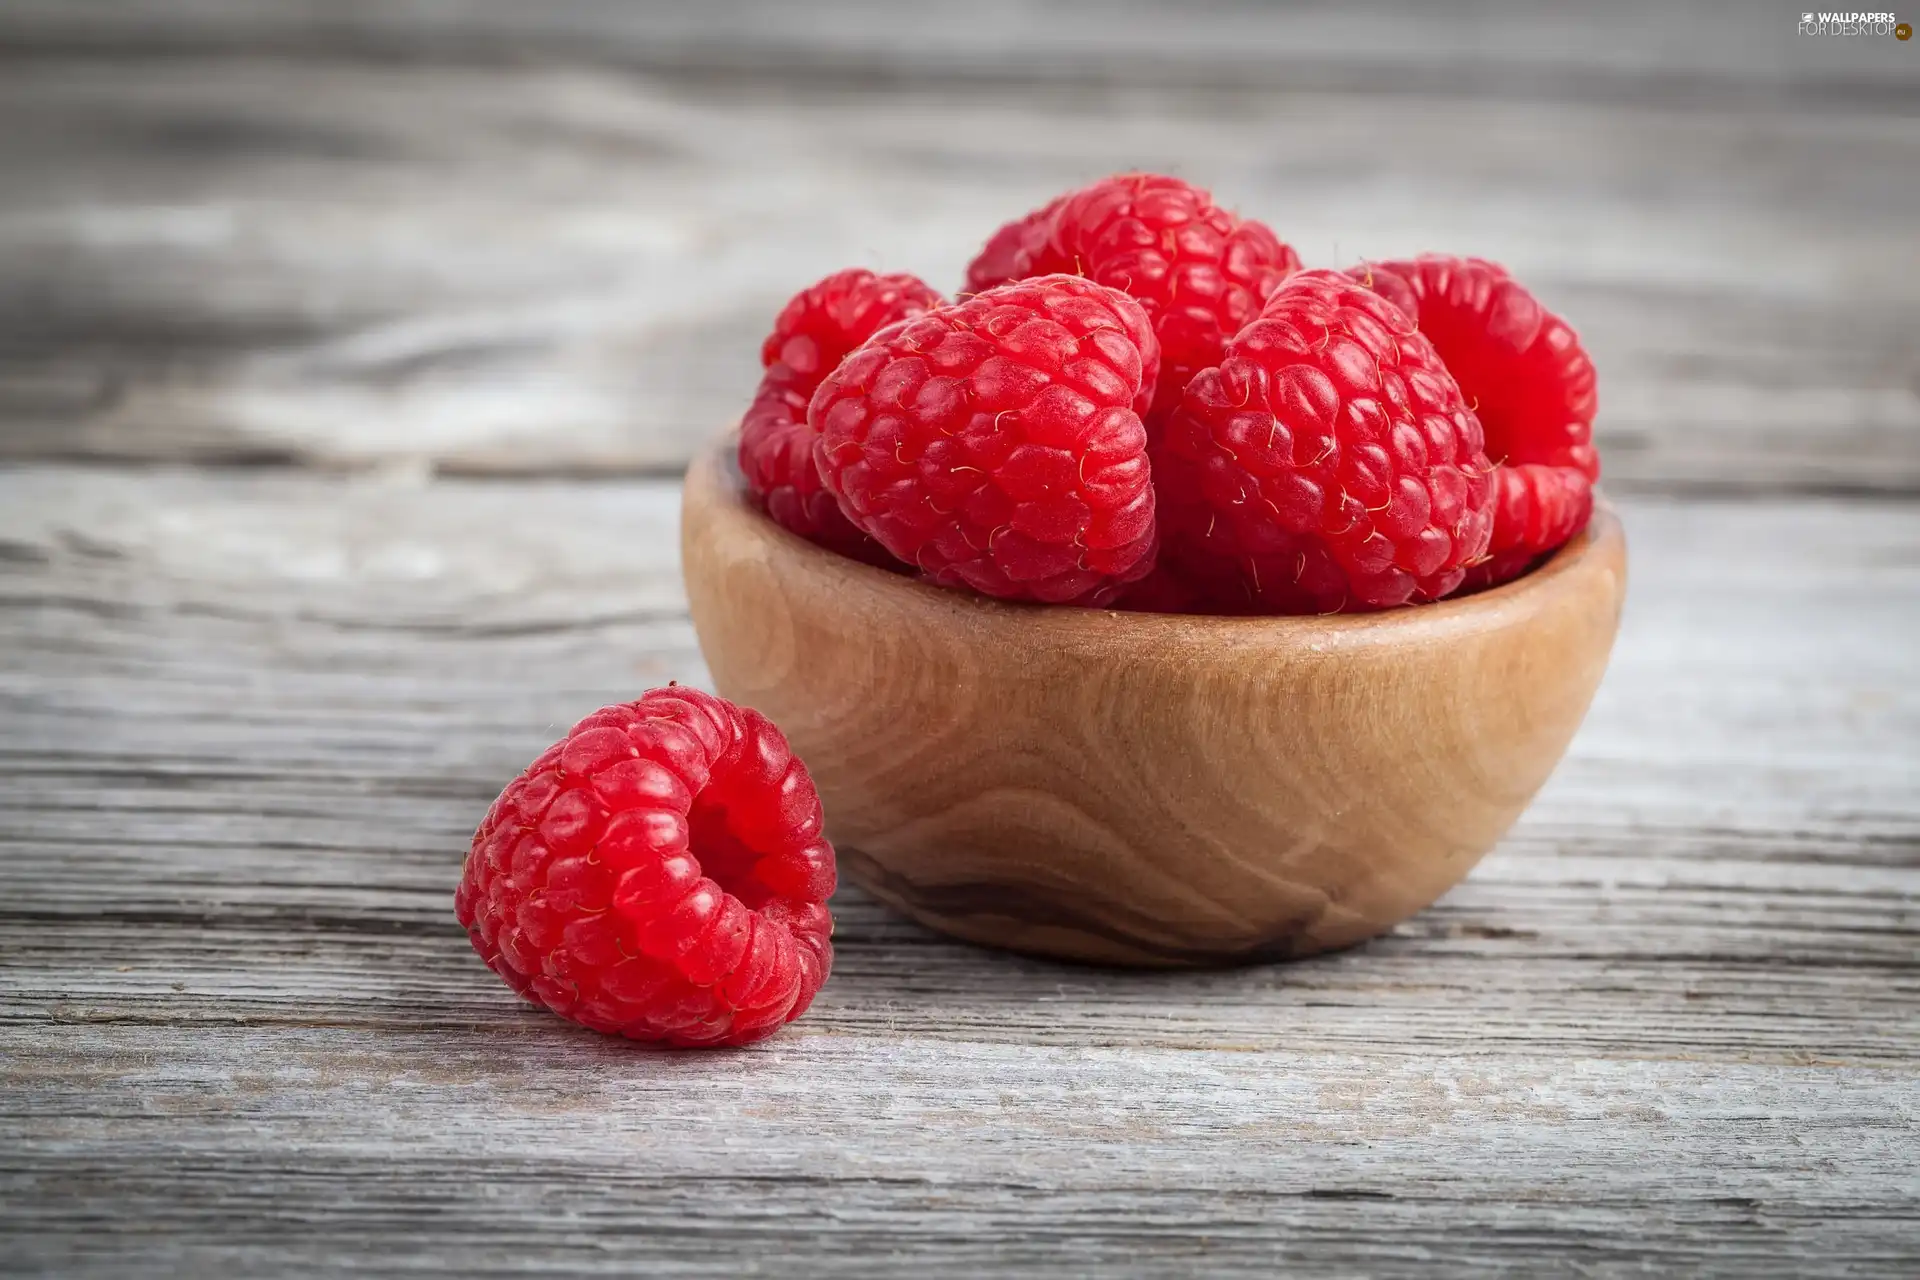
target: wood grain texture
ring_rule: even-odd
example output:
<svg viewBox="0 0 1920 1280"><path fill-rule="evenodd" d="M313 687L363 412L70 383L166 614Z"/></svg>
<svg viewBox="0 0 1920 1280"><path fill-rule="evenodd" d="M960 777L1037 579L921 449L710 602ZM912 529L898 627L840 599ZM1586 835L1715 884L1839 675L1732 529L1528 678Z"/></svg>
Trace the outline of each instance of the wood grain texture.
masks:
<svg viewBox="0 0 1920 1280"><path fill-rule="evenodd" d="M929 78L981 87L1059 83L1075 88L1144 82L1185 87L1271 87L1277 77L1310 90L1364 88L1372 92L1679 102L1732 99L1811 110L1912 103L1909 52L1888 41L1862 43L1798 38L1794 20L1759 22L1741 0L1703 0L1678 8L1657 0L1621 0L1603 10L1547 11L1519 0L1444 5L1399 0L1353 14L1314 6L1141 0L1118 14L1098 0L988 0L964 10L926 5L905 22L892 0L820 0L801 9L779 0L713 0L697 6L634 5L622 0L550 0L534 11L513 0L443 0L430 6L340 5L328 0L129 0L87 11L58 0L16 0L0 13L0 46L31 55L88 53L157 56L290 56L409 64L575 62L703 79L813 78L841 86L889 85Z"/></svg>
<svg viewBox="0 0 1920 1280"><path fill-rule="evenodd" d="M883 1054L862 1038L814 1030L740 1058L667 1059L508 1014L486 1036L361 1030L213 1028L184 1043L149 1027L63 1027L23 1053L18 1094L46 1113L32 1141L0 1151L0 1186L37 1175L66 1190L14 1261L103 1275L355 1268L356 1272L714 1276L766 1272L871 1277L927 1267L958 1274L1271 1275L1275 1267L1388 1277L1538 1274L1543 1266L1596 1275L1892 1275L1911 1262L1915 1207L1903 1172L1914 1125L1910 1074L1884 1070L1432 1056L1389 1059L1286 1050L1262 1054L1125 1047L1043 1048L896 1038ZM22 1210L9 1194L0 1221Z"/></svg>
<svg viewBox="0 0 1920 1280"><path fill-rule="evenodd" d="M674 471L750 394L755 344L788 292L848 263L914 271L947 288L993 226L1067 185L1131 166L1176 170L1268 220L1318 266L1441 248L1502 258L1579 326L1604 372L1598 436L1614 487L1916 491L1920 473L1920 259L1909 212L1920 200L1920 95L1906 50L1794 37L1791 16L1742 6L1574 10L1401 4L1368 16L1252 5L1143 7L1125 21L1011 1L938 13L911 39L873 5L359 5L215 2L80 7L53 0L0 8L0 413L0 457L417 467L511 474Z"/></svg>
<svg viewBox="0 0 1920 1280"><path fill-rule="evenodd" d="M792 1274L880 1275L923 1264L963 1271L1270 1274L1273 1264L1377 1275L1536 1274L1548 1257L1592 1271L1900 1275L1920 1250L1913 1151L1920 1136L1920 677L1909 637L1920 618L1920 514L1905 503L1622 499L1636 579L1609 678L1561 768L1501 847L1442 902L1368 946L1319 960L1197 975L1106 973L976 950L918 929L850 889L837 901L839 966L813 1013L762 1050L715 1059L632 1052L520 1006L473 958L449 908L467 835L498 786L582 711L664 679L704 680L675 572L676 487L666 482L512 483L26 467L0 472L0 1226L11 1271L101 1275L312 1270L733 1274L779 1259Z"/></svg>
<svg viewBox="0 0 1920 1280"><path fill-rule="evenodd" d="M1088 962L1170 967L1303 956L1372 938L1434 902L1493 847L1549 776L1585 714L1613 643L1626 590L1626 547L1617 517L1601 509L1588 533L1519 584L1438 606L1336 618L1226 619L1013 606L927 586L841 558L792 536L746 505L730 435L696 459L685 486L681 553L691 612L717 691L772 717L812 769L847 876L917 920L975 942Z"/></svg>

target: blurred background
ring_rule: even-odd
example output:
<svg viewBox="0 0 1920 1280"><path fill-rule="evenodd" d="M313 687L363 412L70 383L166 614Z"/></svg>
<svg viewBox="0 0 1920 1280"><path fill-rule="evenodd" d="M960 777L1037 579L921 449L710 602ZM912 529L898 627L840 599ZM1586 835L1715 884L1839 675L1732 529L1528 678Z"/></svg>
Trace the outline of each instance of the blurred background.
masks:
<svg viewBox="0 0 1920 1280"><path fill-rule="evenodd" d="M946 289L990 230L1066 186L1129 167L1178 173L1271 225L1315 266L1434 249L1499 258L1579 327L1603 370L1600 441L1612 487L1909 490L1920 480L1920 233L1920 43L1805 35L1787 4L1638 2L1575 6L1478 3L1301 4L984 0L919 8L871 0L345 2L341 0L7 0L0 26L0 450L5 457L426 468L445 473L666 474L739 411L754 384L757 341L787 294L845 264L915 272Z"/></svg>

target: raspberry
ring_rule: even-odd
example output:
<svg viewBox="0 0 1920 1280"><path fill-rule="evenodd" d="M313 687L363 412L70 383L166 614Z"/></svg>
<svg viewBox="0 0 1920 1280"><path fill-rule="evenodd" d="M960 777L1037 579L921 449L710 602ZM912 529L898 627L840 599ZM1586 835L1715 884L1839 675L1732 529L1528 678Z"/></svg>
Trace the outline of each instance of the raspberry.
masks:
<svg viewBox="0 0 1920 1280"><path fill-rule="evenodd" d="M818 544L871 563L887 565L893 558L849 523L821 484L813 460L813 434L806 420L807 405L820 382L853 350L883 327L941 304L939 295L913 275L878 275L861 268L834 273L791 298L761 347L765 376L742 422L738 456L751 501L784 527Z"/></svg>
<svg viewBox="0 0 1920 1280"><path fill-rule="evenodd" d="M844 357L884 326L943 305L940 294L910 273L879 275L863 268L849 268L828 276L792 297L777 317L772 331L762 343L761 357L764 368L784 367L811 392Z"/></svg>
<svg viewBox="0 0 1920 1280"><path fill-rule="evenodd" d="M1485 586L1519 575L1541 554L1563 544L1586 523L1601 465L1590 439L1597 401L1596 370L1573 330L1497 264L1481 259L1426 254L1416 259L1364 264L1348 272L1411 315L1452 372L1484 426L1488 453L1500 469L1492 545L1494 559L1469 571L1469 586Z"/></svg>
<svg viewBox="0 0 1920 1280"><path fill-rule="evenodd" d="M1113 603L1112 608L1125 611L1153 613L1186 614L1207 612L1208 602L1206 594L1187 577L1166 564L1158 564L1149 574L1127 588Z"/></svg>
<svg viewBox="0 0 1920 1280"><path fill-rule="evenodd" d="M781 526L816 544L846 556L882 567L898 566L879 544L859 531L841 513L833 497L822 488L813 459L814 434L805 419L809 396L769 372L741 424L739 456L750 502Z"/></svg>
<svg viewBox="0 0 1920 1280"><path fill-rule="evenodd" d="M1228 340L1255 317L1275 288L1300 265L1297 254L1260 221L1242 218L1215 205L1209 192L1172 177L1124 173L1093 183L1001 229L969 268L967 285L976 290L1018 277L1054 272L1076 274L1122 290L1139 300L1152 319L1162 349L1155 396L1147 418L1155 430L1177 403L1187 380L1199 369L1217 364Z"/></svg>
<svg viewBox="0 0 1920 1280"><path fill-rule="evenodd" d="M810 408L819 474L853 523L940 586L966 586L998 598L1101 605L1151 569L1156 525L1145 434L1135 405L1158 350L1144 311L1125 294L1077 277L1055 275L1004 285L882 333L845 360L817 391Z"/></svg>
<svg viewBox="0 0 1920 1280"><path fill-rule="evenodd" d="M1441 597L1461 583L1466 566L1485 554L1492 522L1492 487L1479 424L1433 348L1399 309L1336 271L1310 271L1293 275L1269 300L1260 317L1229 344L1222 363L1193 377L1153 456L1166 558L1220 610L1296 613L1380 608Z"/></svg>
<svg viewBox="0 0 1920 1280"><path fill-rule="evenodd" d="M603 708L582 720L502 792L475 834L454 906L478 953L516 992L564 1017L601 1032L684 1045L741 1044L767 1036L805 1011L830 971L832 921L825 904L837 879L833 849L822 836L822 810L811 779L777 728L758 714L699 691L675 686L649 691L637 701Z"/></svg>
<svg viewBox="0 0 1920 1280"><path fill-rule="evenodd" d="M1527 571L1544 554L1564 544L1588 524L1593 506L1592 484L1578 467L1540 464L1497 465L1494 472L1495 505L1492 535L1487 559L1469 567L1461 591L1478 590L1510 580Z"/></svg>
<svg viewBox="0 0 1920 1280"><path fill-rule="evenodd" d="M989 240L967 269L965 292L978 293L1001 284L1033 274L1032 266L1052 232L1052 217L1069 195L1061 195L1043 206L1001 227Z"/></svg>
<svg viewBox="0 0 1920 1280"><path fill-rule="evenodd" d="M1364 264L1348 272L1411 316L1449 368L1483 425L1489 456L1498 462L1575 466L1591 481L1599 479L1599 461L1590 439L1596 407L1596 369L1572 329L1495 263L1475 258L1424 255L1415 259Z"/></svg>

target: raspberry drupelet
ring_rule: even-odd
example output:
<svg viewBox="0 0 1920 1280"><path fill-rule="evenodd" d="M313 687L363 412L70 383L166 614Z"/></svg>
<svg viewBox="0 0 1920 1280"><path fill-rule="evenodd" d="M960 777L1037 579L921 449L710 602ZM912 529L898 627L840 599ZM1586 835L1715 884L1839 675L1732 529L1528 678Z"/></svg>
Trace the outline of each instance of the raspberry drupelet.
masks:
<svg viewBox="0 0 1920 1280"><path fill-rule="evenodd" d="M1484 427L1488 455L1496 465L1497 500L1491 559L1469 573L1469 585L1484 586L1517 576L1538 556L1559 546L1585 526L1601 466L1591 438L1597 403L1596 369L1572 328L1497 264L1479 258L1427 254L1413 259L1365 263L1347 272L1410 315L1448 367Z"/></svg>
<svg viewBox="0 0 1920 1280"><path fill-rule="evenodd" d="M836 865L814 784L778 729L757 713L696 690L673 685L588 715L501 792L475 835L456 897L456 913L483 960L518 993L561 1016L601 1032L680 1045L737 1045L764 1038L805 1011L830 972L832 922L826 904L835 887Z"/></svg>
<svg viewBox="0 0 1920 1280"><path fill-rule="evenodd" d="M1320 613L1379 609L1440 598L1460 585L1467 567L1486 554L1493 517L1493 491L1480 426L1441 360L1405 313L1337 271L1310 271L1293 275L1268 301L1260 317L1229 343L1222 364L1194 376L1152 455L1163 540L1162 557L1219 612Z"/></svg>
<svg viewBox="0 0 1920 1280"><path fill-rule="evenodd" d="M1000 598L1051 603L1104 604L1153 567L1154 499L1139 408L1148 395L1158 349L1145 313L1128 295L1078 277L1048 276L1019 281L927 313L877 336L845 360L821 386L810 407L820 476L854 524L939 586L966 587Z"/></svg>
<svg viewBox="0 0 1920 1280"><path fill-rule="evenodd" d="M1587 526L1593 510L1593 486L1577 468L1525 463L1497 465L1494 472L1495 500L1493 531L1486 559L1469 567L1461 591L1474 591L1503 583L1523 574L1546 553L1565 544Z"/></svg>
<svg viewBox="0 0 1920 1280"><path fill-rule="evenodd" d="M1275 287L1300 266L1298 255L1262 222L1241 217L1215 204L1209 192L1174 177L1138 173L1115 175L1069 193L999 230L968 269L968 288L977 290L1020 277L1050 273L1077 274L1128 293L1143 305L1154 325L1161 351L1156 397L1146 418L1153 432L1179 399L1187 380L1199 369L1217 364L1227 341L1255 317Z"/></svg>
<svg viewBox="0 0 1920 1280"><path fill-rule="evenodd" d="M1033 269L1052 232L1052 220L1057 210L1073 193L1056 197L1044 205L1004 225L991 236L981 251L967 267L965 293L973 294L1036 273Z"/></svg>
<svg viewBox="0 0 1920 1280"><path fill-rule="evenodd" d="M807 422L807 405L822 380L853 350L882 328L942 304L939 294L909 274L878 275L865 269L848 269L826 277L787 302L762 346L763 379L741 425L739 459L750 499L783 527L822 546L877 565L895 563L884 551L850 524L822 486L813 462L813 434Z"/></svg>

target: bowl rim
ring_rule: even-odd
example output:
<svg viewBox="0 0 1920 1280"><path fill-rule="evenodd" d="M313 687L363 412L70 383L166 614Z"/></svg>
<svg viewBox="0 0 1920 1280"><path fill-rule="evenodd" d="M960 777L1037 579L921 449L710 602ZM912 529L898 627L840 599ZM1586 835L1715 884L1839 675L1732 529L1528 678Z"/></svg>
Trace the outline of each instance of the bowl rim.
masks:
<svg viewBox="0 0 1920 1280"><path fill-rule="evenodd" d="M799 573L821 580L832 591L894 597L896 606L946 616L946 621L973 629L1015 627L1028 644L1045 637L1060 645L1090 642L1103 650L1114 645L1116 629L1125 629L1133 642L1186 648L1190 642L1234 648L1266 644L1342 650L1435 641L1520 624L1552 608L1596 573L1624 567L1625 535L1616 510L1598 493L1589 525L1544 563L1512 581L1466 596L1372 612L1319 615L1231 615L1164 613L1002 600L934 585L847 557L814 544L782 527L746 501L744 476L737 461L737 428L731 428L695 454L685 476L683 499L705 485L730 523Z"/></svg>

